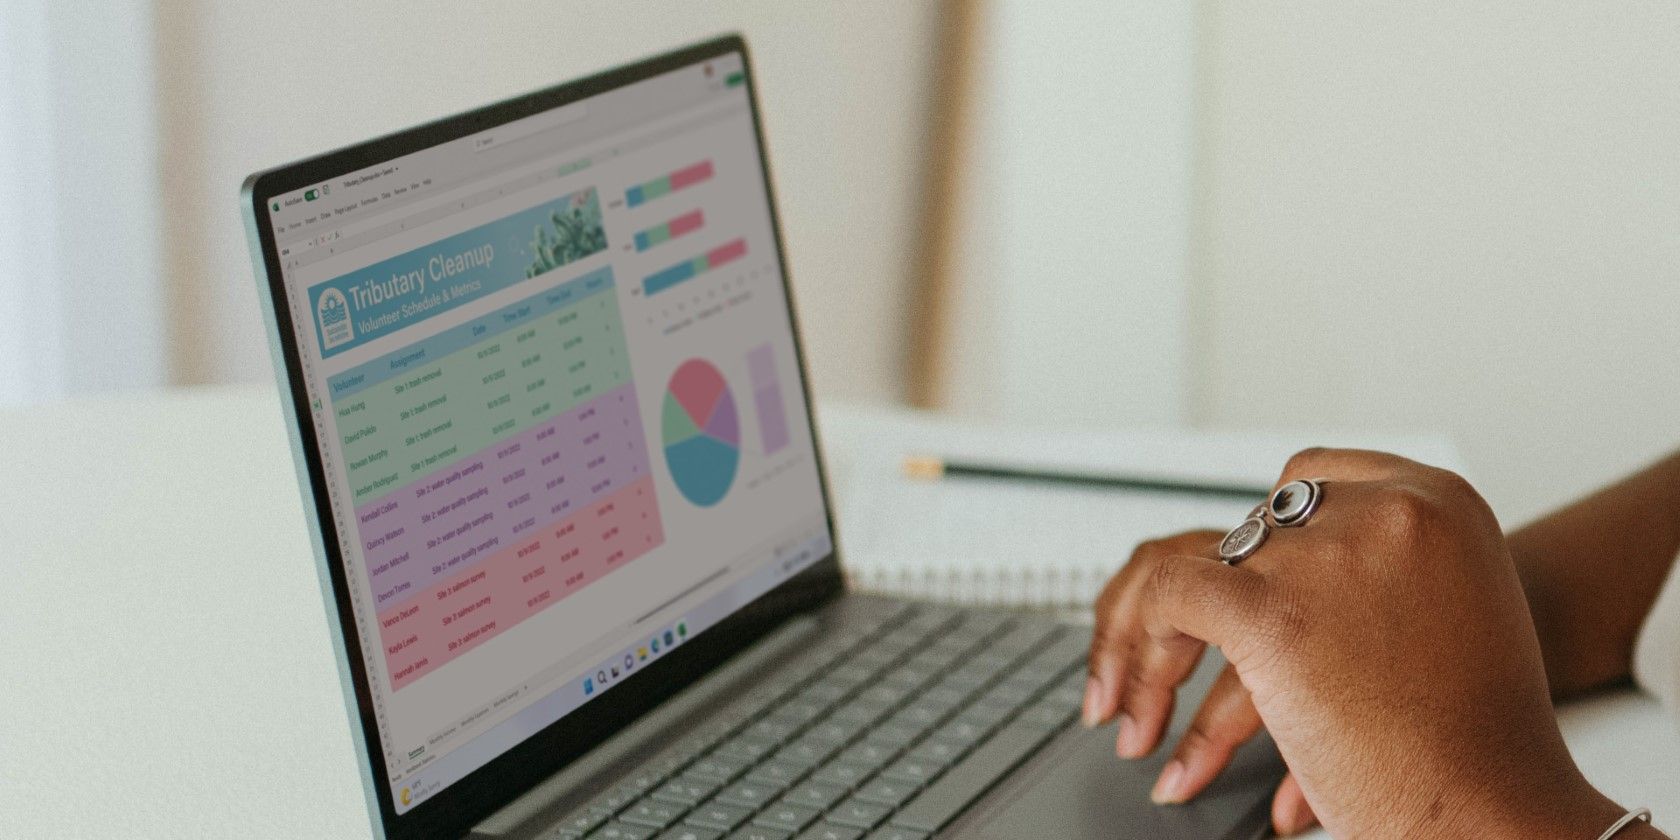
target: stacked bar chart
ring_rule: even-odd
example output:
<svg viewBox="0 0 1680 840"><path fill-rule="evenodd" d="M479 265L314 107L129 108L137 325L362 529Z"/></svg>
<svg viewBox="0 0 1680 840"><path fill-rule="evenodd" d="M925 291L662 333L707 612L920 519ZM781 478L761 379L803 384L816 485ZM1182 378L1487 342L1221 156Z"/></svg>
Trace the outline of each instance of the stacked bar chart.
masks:
<svg viewBox="0 0 1680 840"><path fill-rule="evenodd" d="M751 350L747 357L750 378L754 392L754 401L760 429L761 441L766 455L777 453L789 443L789 433L783 396L776 367L773 346L768 342Z"/></svg>
<svg viewBox="0 0 1680 840"><path fill-rule="evenodd" d="M703 212L697 209L672 219L664 223L635 233L634 239L637 252L642 252L670 240L701 229L704 224Z"/></svg>
<svg viewBox="0 0 1680 840"><path fill-rule="evenodd" d="M329 380L367 572L393 690L398 690L646 553L665 540L610 267L604 268L362 364Z"/></svg>
<svg viewBox="0 0 1680 840"><path fill-rule="evenodd" d="M705 160L677 170L666 175L629 187L626 192L626 202L628 207L633 208L667 195L710 180L715 172L711 160Z"/></svg>
<svg viewBox="0 0 1680 840"><path fill-rule="evenodd" d="M664 269L646 277L643 282L644 294L651 296L671 288L738 259L746 254L746 242L742 239L735 239L701 255Z"/></svg>

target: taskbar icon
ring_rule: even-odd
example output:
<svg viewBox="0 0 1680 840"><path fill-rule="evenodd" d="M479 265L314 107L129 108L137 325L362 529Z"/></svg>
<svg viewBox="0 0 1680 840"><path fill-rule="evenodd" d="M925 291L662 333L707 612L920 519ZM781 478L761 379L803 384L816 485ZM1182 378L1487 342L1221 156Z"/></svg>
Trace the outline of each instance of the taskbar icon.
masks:
<svg viewBox="0 0 1680 840"><path fill-rule="evenodd" d="M652 634L646 641L633 646L607 660L592 674L585 673L579 680L579 686L584 697L591 697L615 681L627 676L639 666L668 652L682 642L687 640L688 628L686 621L679 621Z"/></svg>

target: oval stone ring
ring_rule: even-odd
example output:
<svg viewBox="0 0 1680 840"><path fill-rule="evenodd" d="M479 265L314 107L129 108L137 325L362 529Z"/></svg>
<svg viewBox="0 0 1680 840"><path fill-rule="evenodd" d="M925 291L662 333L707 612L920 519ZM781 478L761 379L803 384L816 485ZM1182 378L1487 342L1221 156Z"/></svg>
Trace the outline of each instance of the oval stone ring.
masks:
<svg viewBox="0 0 1680 840"><path fill-rule="evenodd" d="M1266 506L1273 523L1280 527L1293 527L1304 525L1317 510L1322 499L1324 479L1304 479L1290 481L1274 491Z"/></svg>

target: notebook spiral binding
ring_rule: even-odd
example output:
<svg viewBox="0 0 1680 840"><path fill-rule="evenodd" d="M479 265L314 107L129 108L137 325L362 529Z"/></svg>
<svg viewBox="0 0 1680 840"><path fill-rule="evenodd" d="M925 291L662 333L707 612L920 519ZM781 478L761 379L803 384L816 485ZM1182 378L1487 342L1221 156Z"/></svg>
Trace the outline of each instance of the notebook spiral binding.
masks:
<svg viewBox="0 0 1680 840"><path fill-rule="evenodd" d="M1024 607L1079 610L1088 609L1113 570L1053 566L965 567L954 564L943 567L867 567L847 569L848 582L857 591L963 605Z"/></svg>

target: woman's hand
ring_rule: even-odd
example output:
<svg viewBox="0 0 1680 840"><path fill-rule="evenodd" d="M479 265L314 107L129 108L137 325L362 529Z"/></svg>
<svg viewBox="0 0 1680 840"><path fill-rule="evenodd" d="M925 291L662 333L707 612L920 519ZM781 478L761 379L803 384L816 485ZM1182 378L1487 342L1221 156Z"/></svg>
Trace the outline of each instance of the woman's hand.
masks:
<svg viewBox="0 0 1680 840"><path fill-rule="evenodd" d="M1392 456L1360 451L1308 450L1291 459L1281 479L1325 478L1324 502L1302 528L1274 528L1262 548L1238 567L1216 560L1217 533L1196 533L1145 546L1106 589L1098 604L1085 715L1089 723L1120 716L1119 753L1136 758L1154 749L1170 716L1175 688L1190 674L1206 643L1218 646L1231 664L1215 685L1157 786L1157 799L1183 802L1211 782L1236 746L1266 725L1291 771L1273 809L1281 831L1298 831L1315 814L1337 837L1592 837L1616 818L1621 810L1591 788L1577 770L1556 727L1534 627L1498 523L1479 495L1458 476Z"/></svg>
<svg viewBox="0 0 1680 840"><path fill-rule="evenodd" d="M1198 646L1191 657L1175 657L1172 668L1123 669L1132 652L1124 649L1146 635L1139 607L1157 565L1179 555L1214 557L1223 532L1196 531L1140 544L1129 561L1107 584L1095 604L1096 623L1082 718L1089 728L1119 716L1116 753L1123 758L1142 758L1154 750L1172 716L1177 686L1193 671L1202 651ZM1260 730L1263 721L1235 670L1228 666L1218 677L1156 785L1151 797L1159 804L1184 803L1205 789L1229 762L1237 749ZM1273 798L1272 823L1278 834L1291 835L1310 827L1317 821L1293 776L1287 775Z"/></svg>

